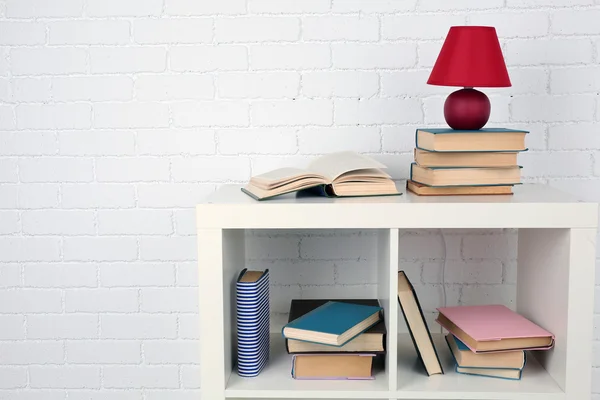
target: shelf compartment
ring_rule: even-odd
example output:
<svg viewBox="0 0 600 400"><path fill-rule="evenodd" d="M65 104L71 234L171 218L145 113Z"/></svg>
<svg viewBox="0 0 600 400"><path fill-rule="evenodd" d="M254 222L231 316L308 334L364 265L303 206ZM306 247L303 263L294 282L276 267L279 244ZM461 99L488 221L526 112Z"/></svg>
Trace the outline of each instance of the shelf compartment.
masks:
<svg viewBox="0 0 600 400"><path fill-rule="evenodd" d="M565 394L554 380L532 355L528 357L527 363L521 381L515 381L458 374L454 368L454 362L443 335L437 334L432 334L445 374L428 377L419 363L413 344L408 334L399 334L398 339L398 391L395 399L423 399L452 400L456 399L477 400L565 400Z"/></svg>
<svg viewBox="0 0 600 400"><path fill-rule="evenodd" d="M280 333L271 334L271 352L269 362L259 376L251 378L242 378L233 370L226 387L225 394L226 398L286 399L389 399L389 381L386 372L382 370L376 371L375 380L361 381L335 380L296 380L291 377L292 356L286 352L284 340Z"/></svg>
<svg viewBox="0 0 600 400"><path fill-rule="evenodd" d="M564 393L552 378L540 365L533 356L529 356L521 381L514 381L457 374L454 370L453 360L442 335L433 335L435 344L443 364L445 374L427 377L419 363L409 334L398 335L398 390L395 395L388 390L388 379L386 371L378 370L373 381L308 381L296 380L291 377L291 356L285 350L284 340L279 333L271 334L271 354L269 364L257 378L243 378L232 372L225 391L226 398L240 399L244 398L265 399L380 399L395 398L399 399L474 400L562 400L566 398Z"/></svg>

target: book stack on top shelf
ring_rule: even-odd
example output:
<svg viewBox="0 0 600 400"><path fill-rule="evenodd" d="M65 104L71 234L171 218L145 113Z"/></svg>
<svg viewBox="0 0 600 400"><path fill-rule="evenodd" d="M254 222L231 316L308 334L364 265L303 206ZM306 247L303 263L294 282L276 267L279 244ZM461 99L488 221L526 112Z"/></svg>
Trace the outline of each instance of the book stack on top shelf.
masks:
<svg viewBox="0 0 600 400"><path fill-rule="evenodd" d="M445 338L455 362L456 373L514 380L520 380L526 361L525 350L548 350L554 346L554 336L550 333L522 316L501 305L486 305L482 306L464 306L440 308L437 322L450 332Z"/></svg>
<svg viewBox="0 0 600 400"><path fill-rule="evenodd" d="M521 183L521 168L516 161L518 153L527 150L525 146L525 137L528 131L497 128L472 131L462 131L450 129L419 129L416 133L416 147L414 153L414 162L411 166L410 177L406 188L419 195L459 195L512 194L513 186Z"/></svg>
<svg viewBox="0 0 600 400"><path fill-rule="evenodd" d="M287 352L292 355L292 378L299 379L335 380L340 379L374 379L373 370L385 354L385 345L386 327L378 300L293 300L291 304L289 322L283 329Z"/></svg>

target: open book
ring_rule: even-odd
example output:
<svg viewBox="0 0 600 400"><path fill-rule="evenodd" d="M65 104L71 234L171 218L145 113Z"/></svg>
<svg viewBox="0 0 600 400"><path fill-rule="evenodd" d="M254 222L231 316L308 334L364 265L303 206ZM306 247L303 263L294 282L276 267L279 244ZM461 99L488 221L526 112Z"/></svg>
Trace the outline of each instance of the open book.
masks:
<svg viewBox="0 0 600 400"><path fill-rule="evenodd" d="M249 184L241 190L257 200L261 200L288 193L313 188L320 194L334 197L341 196L362 196L395 195L400 194L390 176L381 170L386 166L366 156L350 151L321 156L310 163L306 169L292 168L281 168L251 178Z"/></svg>

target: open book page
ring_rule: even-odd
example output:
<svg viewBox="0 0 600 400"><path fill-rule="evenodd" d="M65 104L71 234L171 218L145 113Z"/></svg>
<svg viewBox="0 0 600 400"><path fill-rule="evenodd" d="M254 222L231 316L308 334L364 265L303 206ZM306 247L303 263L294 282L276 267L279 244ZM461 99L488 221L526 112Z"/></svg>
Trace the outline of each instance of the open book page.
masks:
<svg viewBox="0 0 600 400"><path fill-rule="evenodd" d="M328 180L327 184L332 182L341 175L350 171L361 170L386 168L386 166L370 158L351 151L345 151L322 156L316 159L309 164L307 168L310 171L323 176Z"/></svg>
<svg viewBox="0 0 600 400"><path fill-rule="evenodd" d="M342 174L335 179L335 183L350 182L372 182L387 181L391 179L389 175L383 171L379 169L361 169L347 172Z"/></svg>
<svg viewBox="0 0 600 400"><path fill-rule="evenodd" d="M297 181L308 179L312 184L325 183L324 177L309 171L297 168L281 168L263 174L252 177L250 181L251 185L267 190L273 189L284 185L288 185Z"/></svg>

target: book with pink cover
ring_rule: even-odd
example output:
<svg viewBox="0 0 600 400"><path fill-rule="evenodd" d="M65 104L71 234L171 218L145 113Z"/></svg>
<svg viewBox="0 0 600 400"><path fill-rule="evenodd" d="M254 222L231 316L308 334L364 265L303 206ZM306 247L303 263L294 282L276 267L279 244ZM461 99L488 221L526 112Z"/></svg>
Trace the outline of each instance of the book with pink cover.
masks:
<svg viewBox="0 0 600 400"><path fill-rule="evenodd" d="M554 341L554 335L506 307L502 305L484 305L482 306L463 306L439 308L438 323L461 340L470 350L476 353L499 351L524 350L546 350L552 348Z"/></svg>

